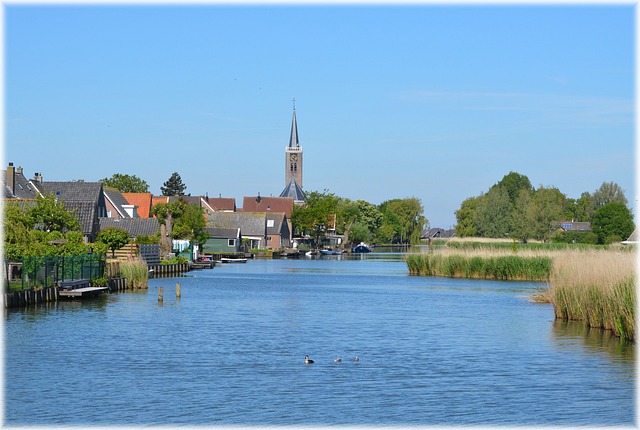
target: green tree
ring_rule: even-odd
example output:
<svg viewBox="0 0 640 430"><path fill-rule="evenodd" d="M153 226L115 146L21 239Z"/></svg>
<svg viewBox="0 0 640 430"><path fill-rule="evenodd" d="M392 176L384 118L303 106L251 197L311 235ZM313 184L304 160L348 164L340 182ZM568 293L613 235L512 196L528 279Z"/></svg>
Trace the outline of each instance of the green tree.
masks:
<svg viewBox="0 0 640 430"><path fill-rule="evenodd" d="M174 220L180 217L185 210L187 205L185 201L181 199L171 202L154 205L151 210L151 215L156 216L160 224L160 243L161 251L164 255L168 255L172 250L173 230Z"/></svg>
<svg viewBox="0 0 640 430"><path fill-rule="evenodd" d="M28 209L28 215L30 218L30 225L37 229L44 231L60 231L60 232L80 230L80 224L74 214L64 208L63 204L51 193L43 197L39 196L36 199L36 204Z"/></svg>
<svg viewBox="0 0 640 430"><path fill-rule="evenodd" d="M175 239L189 240L193 244L202 244L206 242L208 238L208 235L206 231L206 223L204 215L204 210L202 207L194 205L186 205L183 210L175 220L172 234Z"/></svg>
<svg viewBox="0 0 640 430"><path fill-rule="evenodd" d="M368 226L361 222L354 222L351 227L350 233L350 237L351 243L356 244L363 242L370 242L372 238L372 234Z"/></svg>
<svg viewBox="0 0 640 430"><path fill-rule="evenodd" d="M167 196L181 196L185 195L186 187L185 183L184 185L180 176L177 172L174 172L169 179L165 182L161 188L162 195Z"/></svg>
<svg viewBox="0 0 640 430"><path fill-rule="evenodd" d="M321 239L326 233L333 221L335 215L336 217L340 199L326 189L322 193L314 191L307 193L307 199L305 205L294 207L291 217L293 228L299 234L307 234L314 238L316 246L321 243Z"/></svg>
<svg viewBox="0 0 640 430"><path fill-rule="evenodd" d="M109 178L104 178L99 181L106 187L115 188L121 192L132 193L145 193L149 192L149 186L147 182L134 175L116 173Z"/></svg>
<svg viewBox="0 0 640 430"><path fill-rule="evenodd" d="M461 204L460 209L456 210L455 213L457 222L454 228L456 236L463 237L471 237L477 235L476 223L477 209L479 198L477 197L471 197L464 200Z"/></svg>
<svg viewBox="0 0 640 430"><path fill-rule="evenodd" d="M511 227L512 225L511 237L519 240L523 243L526 243L534 234L531 217L532 213L531 208L532 200L531 193L526 189L521 189L518 197L516 200L511 213Z"/></svg>
<svg viewBox="0 0 640 430"><path fill-rule="evenodd" d="M129 242L129 233L125 230L119 228L113 227L108 227L99 231L97 236L96 241L102 243L106 245L108 249L112 251L112 257L115 257L115 251L121 248Z"/></svg>
<svg viewBox="0 0 640 430"><path fill-rule="evenodd" d="M532 229L533 237L538 240L548 241L557 222L562 220L566 211L565 207L567 199L557 188L540 186L535 192L529 207L529 217Z"/></svg>
<svg viewBox="0 0 640 430"><path fill-rule="evenodd" d="M529 194L533 193L534 189L528 177L524 175L514 172L510 172L502 178L499 182L492 187L503 188L507 193L510 201L513 205L519 197L522 190L526 190Z"/></svg>
<svg viewBox="0 0 640 430"><path fill-rule="evenodd" d="M508 194L506 189L502 187L493 187L485 194L480 196L477 206L476 213L476 229L478 234L482 237L487 237L500 238L509 236L511 229L511 205Z"/></svg>
<svg viewBox="0 0 640 430"><path fill-rule="evenodd" d="M420 242L420 238L425 227L429 222L423 214L424 210L420 199L412 197L410 198L388 200L380 204L379 210L382 215L382 223L378 233L382 236L386 236L392 229L393 233L392 242L406 243L415 244Z"/></svg>
<svg viewBox="0 0 640 430"><path fill-rule="evenodd" d="M592 193L596 203L596 208L600 208L608 203L616 202L627 206L628 202L621 187L617 183L611 182L604 182L599 189Z"/></svg>
<svg viewBox="0 0 640 430"><path fill-rule="evenodd" d="M605 244L617 241L623 240L629 237L635 228L631 212L624 203L617 202L609 202L598 208L594 214L592 225L592 230L598 237L598 243Z"/></svg>

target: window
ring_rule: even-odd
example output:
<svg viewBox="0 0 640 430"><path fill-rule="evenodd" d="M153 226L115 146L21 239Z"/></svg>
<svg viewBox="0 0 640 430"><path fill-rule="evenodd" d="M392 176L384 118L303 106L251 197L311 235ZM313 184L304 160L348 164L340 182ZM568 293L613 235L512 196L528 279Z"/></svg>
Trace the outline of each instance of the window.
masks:
<svg viewBox="0 0 640 430"><path fill-rule="evenodd" d="M269 219L268 221L267 219L267 227L273 227L274 225L274 221L273 219Z"/></svg>
<svg viewBox="0 0 640 430"><path fill-rule="evenodd" d="M235 247L236 241L236 239L228 239L228 246L231 247Z"/></svg>

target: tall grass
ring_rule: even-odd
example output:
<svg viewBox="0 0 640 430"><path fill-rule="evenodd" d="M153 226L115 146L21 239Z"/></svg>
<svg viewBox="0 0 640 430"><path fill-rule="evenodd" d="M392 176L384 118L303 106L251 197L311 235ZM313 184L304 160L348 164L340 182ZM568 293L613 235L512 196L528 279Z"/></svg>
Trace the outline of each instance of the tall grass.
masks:
<svg viewBox="0 0 640 430"><path fill-rule="evenodd" d="M406 262L411 275L483 279L547 281L551 272L551 258L547 255L528 253L516 254L512 252L496 250L469 249L471 250L447 250L442 252L407 255Z"/></svg>
<svg viewBox="0 0 640 430"><path fill-rule="evenodd" d="M567 320L581 320L590 326L609 329L622 338L635 340L636 275L635 270L637 257L635 252L627 252L582 250L584 251L568 251L555 254L548 295L550 301L554 306L556 318Z"/></svg>
<svg viewBox="0 0 640 430"><path fill-rule="evenodd" d="M120 275L126 279L127 287L133 289L144 289L148 288L148 268L146 263L141 260L131 260L129 261L120 263Z"/></svg>

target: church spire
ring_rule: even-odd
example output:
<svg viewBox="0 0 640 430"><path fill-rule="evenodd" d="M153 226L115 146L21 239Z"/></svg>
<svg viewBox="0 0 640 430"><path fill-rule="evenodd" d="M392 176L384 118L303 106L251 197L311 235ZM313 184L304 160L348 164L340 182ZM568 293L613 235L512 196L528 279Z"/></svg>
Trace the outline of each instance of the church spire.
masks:
<svg viewBox="0 0 640 430"><path fill-rule="evenodd" d="M290 137L289 148L296 148L300 147L298 137L297 123L295 107L295 97L293 97L293 113L291 131Z"/></svg>

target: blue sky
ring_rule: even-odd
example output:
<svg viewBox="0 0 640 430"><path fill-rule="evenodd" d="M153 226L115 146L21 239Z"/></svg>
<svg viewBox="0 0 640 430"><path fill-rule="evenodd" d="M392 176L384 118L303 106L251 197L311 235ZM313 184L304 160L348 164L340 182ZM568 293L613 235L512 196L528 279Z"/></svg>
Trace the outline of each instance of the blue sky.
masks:
<svg viewBox="0 0 640 430"><path fill-rule="evenodd" d="M179 173L191 194L230 197L278 195L284 187L284 151L289 138L294 95L304 163L304 190L327 190L339 196L378 204L392 198L420 197L431 226L449 228L456 223L454 212L465 198L481 194L512 170L528 176L534 186L555 186L569 197L595 191L604 182L618 182L635 208L635 45L635 12L633 3L611 6L583 5L313 5L152 5L56 5L5 4L5 161L23 167L28 178L38 171L49 181L75 180L96 181L120 172L147 180L154 195L174 171Z"/></svg>

